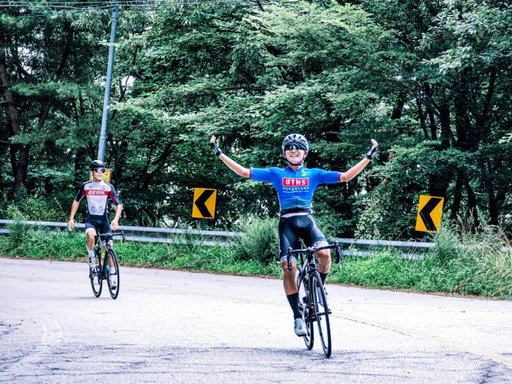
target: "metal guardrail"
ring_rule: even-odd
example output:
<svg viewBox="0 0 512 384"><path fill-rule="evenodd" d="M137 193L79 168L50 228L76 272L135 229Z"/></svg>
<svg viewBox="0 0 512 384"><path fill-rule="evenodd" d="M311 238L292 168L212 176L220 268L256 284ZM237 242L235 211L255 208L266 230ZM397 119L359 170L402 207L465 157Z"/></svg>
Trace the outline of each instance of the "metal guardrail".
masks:
<svg viewBox="0 0 512 384"><path fill-rule="evenodd" d="M238 236L243 236L244 234L240 232L197 230L188 230L168 228L159 228L128 226L119 226L118 230L125 233L127 240L143 242L172 243L185 243L195 238L197 242L204 245L211 245L226 244L228 240ZM345 255L358 256L363 256L368 254L371 249L378 248L393 248L401 250L405 257L417 257L422 255L435 246L435 243L421 242L392 241L378 240L371 240L344 238L337 238L333 239L343 245L342 253ZM21 224L37 227L37 226L51 228L67 228L67 223L56 222L22 221ZM5 226L9 224L13 224L17 221L11 220L0 219L0 233L9 233L9 231ZM74 228L84 228L84 224L77 223Z"/></svg>
<svg viewBox="0 0 512 384"><path fill-rule="evenodd" d="M342 252L343 255L356 256L366 256L373 249L392 248L400 250L404 257L415 258L424 256L428 251L436 246L435 243L429 242L394 241L380 240L350 239L352 238L337 238L332 240L334 240L344 245Z"/></svg>
<svg viewBox="0 0 512 384"><path fill-rule="evenodd" d="M122 231L126 234L126 239L132 241L166 243L186 243L187 239L196 238L199 243L206 245L213 245L226 243L228 239L238 236L243 235L242 233L223 231L192 230L188 230L169 228L157 228L129 226L119 226L117 231ZM35 227L60 228L67 229L67 223L55 222L31 221L19 221L0 219L0 233L9 233L9 229L5 228L8 224L13 224L18 223ZM74 228L79 229L83 229L86 225L79 223L75 223Z"/></svg>
<svg viewBox="0 0 512 384"><path fill-rule="evenodd" d="M244 236L244 233L239 232L219 231L197 230L188 230L168 228L159 228L128 226L119 226L118 230L124 231L127 240L139 242L178 243L182 244L194 241L198 244L210 246L217 245L226 245L230 239L239 236ZM391 248L401 250L403 257L414 258L419 258L423 256L430 250L436 247L435 243L429 242L396 241L376 240L355 239L347 238L334 238L333 241L338 241L342 246L342 254L346 256L365 256L369 254L372 249L380 249ZM19 221L0 219L0 233L9 234L8 228L4 228L9 224L20 223L24 225L54 228L67 228L67 223L55 222L29 221ZM502 247L502 252L512 252L512 248ZM84 224L77 223L74 228L84 228Z"/></svg>

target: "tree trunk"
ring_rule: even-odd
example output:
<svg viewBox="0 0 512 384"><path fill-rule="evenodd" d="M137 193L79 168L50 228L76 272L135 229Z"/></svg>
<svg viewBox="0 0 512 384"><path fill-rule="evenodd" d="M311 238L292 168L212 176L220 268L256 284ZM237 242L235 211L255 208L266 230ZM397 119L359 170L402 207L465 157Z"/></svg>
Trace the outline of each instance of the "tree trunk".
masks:
<svg viewBox="0 0 512 384"><path fill-rule="evenodd" d="M489 159L486 159L483 169L485 169L484 174L484 182L487 192L489 207L489 217L490 215L489 224L492 225L498 225L498 221L499 211L493 181L493 176L490 176L495 174L495 170L494 170Z"/></svg>
<svg viewBox="0 0 512 384"><path fill-rule="evenodd" d="M427 140L429 140L429 136L428 131L426 125L426 120L424 115L423 108L421 102L417 97L416 99L416 103L418 111L418 115L420 120L420 125L423 131L424 137Z"/></svg>
<svg viewBox="0 0 512 384"><path fill-rule="evenodd" d="M441 135L440 137L442 145L442 148L450 148L450 144L455 147L455 141L453 135L451 131L450 118L450 110L447 104L443 104L439 110L440 115Z"/></svg>
<svg viewBox="0 0 512 384"><path fill-rule="evenodd" d="M464 185L466 189L468 197L468 210L465 215L465 219L469 224L469 221L470 215L473 216L473 224L474 228L478 228L479 226L479 221L477 207L477 203L475 194L467 178L465 178L464 181Z"/></svg>
<svg viewBox="0 0 512 384"><path fill-rule="evenodd" d="M4 101L7 111L8 123L9 131L11 136L16 136L20 134L20 129L19 118L12 93L10 89L10 84L6 67L5 46L5 35L0 32L0 79L4 97ZM29 146L23 145L19 145L17 146L11 145L11 163L14 177L15 177L13 189L12 191L14 200L17 200L17 193L21 187L26 182L29 156ZM18 158L16 160L16 153L19 152Z"/></svg>
<svg viewBox="0 0 512 384"><path fill-rule="evenodd" d="M19 201L18 195L18 191L26 184L28 171L29 159L30 146L24 145L19 147L19 156L17 164L17 170L15 176L15 183L13 187L13 196L15 201Z"/></svg>
<svg viewBox="0 0 512 384"><path fill-rule="evenodd" d="M455 187L452 200L453 200L451 210L451 218L453 222L457 221L457 217L459 216L460 206L461 208L462 197L463 179L463 175L459 174L457 174L456 180Z"/></svg>
<svg viewBox="0 0 512 384"><path fill-rule="evenodd" d="M393 110L392 112L391 119L396 120L400 119L402 116L403 112L403 108L405 104L405 98L403 95L399 95L400 99L398 100L397 105Z"/></svg>
<svg viewBox="0 0 512 384"><path fill-rule="evenodd" d="M478 144L478 138L474 137L471 132L471 124L468 112L469 110L468 106L466 86L463 80L460 85L460 88L457 92L454 98L455 122L455 126L457 134L457 144L461 149L475 151Z"/></svg>

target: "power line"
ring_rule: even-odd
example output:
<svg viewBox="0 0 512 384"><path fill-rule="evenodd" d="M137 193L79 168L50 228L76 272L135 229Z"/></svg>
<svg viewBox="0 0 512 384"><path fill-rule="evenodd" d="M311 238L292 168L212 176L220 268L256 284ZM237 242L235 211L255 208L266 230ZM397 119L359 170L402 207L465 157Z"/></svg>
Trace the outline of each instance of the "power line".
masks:
<svg viewBox="0 0 512 384"><path fill-rule="evenodd" d="M0 8L12 8L35 9L61 9L65 10L104 9L112 9L115 5L113 1L99 1L95 2L73 1L49 1L42 3L35 3L28 1L12 1L0 0ZM120 0L118 6L123 8L140 7L184 6L189 5L223 4L224 3L253 4L257 3L257 0L214 0L210 1L198 0L185 1L181 0ZM266 0L265 3L269 4Z"/></svg>
<svg viewBox="0 0 512 384"><path fill-rule="evenodd" d="M46 17L51 17L66 14L75 14L94 11L110 11L113 7L117 6L121 9L146 10L165 7L177 7L229 4L234 4L252 7L273 4L282 4L295 3L299 0L286 0L282 1L278 0L209 0L120 0L116 5L113 0L109 1L92 1L88 2L80 1L50 1L35 3L32 1L21 0L16 1L8 0L0 0L0 10L8 8L17 8L21 11L16 15L10 15L23 18Z"/></svg>

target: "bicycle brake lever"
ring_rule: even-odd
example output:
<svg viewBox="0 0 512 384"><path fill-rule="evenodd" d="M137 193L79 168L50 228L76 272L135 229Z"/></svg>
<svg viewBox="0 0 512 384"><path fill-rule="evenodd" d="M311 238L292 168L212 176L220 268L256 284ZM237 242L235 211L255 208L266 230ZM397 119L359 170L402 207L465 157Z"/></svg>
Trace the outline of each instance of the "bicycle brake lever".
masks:
<svg viewBox="0 0 512 384"><path fill-rule="evenodd" d="M336 240L335 244L336 258L337 256L336 264L339 264L341 262L342 258L341 251L339 247L339 244Z"/></svg>
<svg viewBox="0 0 512 384"><path fill-rule="evenodd" d="M291 271L291 262L290 264L291 258L291 252L292 248L291 247L288 249L287 256L287 270L288 272Z"/></svg>

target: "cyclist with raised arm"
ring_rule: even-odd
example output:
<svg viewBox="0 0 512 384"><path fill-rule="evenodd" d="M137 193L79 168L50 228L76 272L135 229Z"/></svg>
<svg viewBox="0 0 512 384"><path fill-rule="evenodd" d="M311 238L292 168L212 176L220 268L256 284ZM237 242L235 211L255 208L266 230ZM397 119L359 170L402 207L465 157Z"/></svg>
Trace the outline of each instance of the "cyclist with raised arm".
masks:
<svg viewBox="0 0 512 384"><path fill-rule="evenodd" d="M280 258L283 274L283 282L286 295L294 316L294 330L297 336L306 336L306 327L299 308L298 290L295 277L297 259L292 257L292 268L288 272L287 252L289 248L300 248L300 239L303 239L307 246L319 247L328 244L325 236L319 229L312 215L312 199L314 192L319 184L331 184L347 182L359 174L372 159L378 148L378 143L371 138L372 147L361 161L346 172L328 171L316 168L310 169L305 167L304 162L309 152L309 143L303 135L295 133L286 136L282 143L282 153L288 164L284 169L275 167L267 168L245 168L226 155L216 144L216 135L211 136L210 145L220 159L233 171L239 175L258 181L271 182L277 191L280 207L279 238ZM325 249L317 252L315 256L318 260L318 269L324 284L331 265L330 249Z"/></svg>
<svg viewBox="0 0 512 384"><path fill-rule="evenodd" d="M112 230L117 230L122 210L122 206L115 189L113 185L103 180L103 176L105 171L105 164L100 160L94 160L89 167L91 180L84 182L81 186L72 204L68 227L70 232L74 226L74 217L78 209L81 200L86 196L88 214L85 223L86 245L88 253L89 267L94 269L95 265L94 253L93 249L96 235L100 233L108 233ZM109 225L108 218L108 203L109 197L116 207L115 217Z"/></svg>

